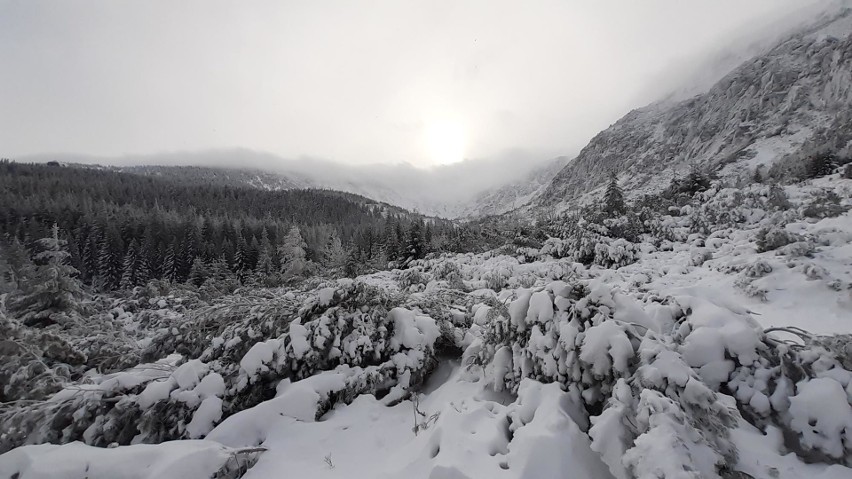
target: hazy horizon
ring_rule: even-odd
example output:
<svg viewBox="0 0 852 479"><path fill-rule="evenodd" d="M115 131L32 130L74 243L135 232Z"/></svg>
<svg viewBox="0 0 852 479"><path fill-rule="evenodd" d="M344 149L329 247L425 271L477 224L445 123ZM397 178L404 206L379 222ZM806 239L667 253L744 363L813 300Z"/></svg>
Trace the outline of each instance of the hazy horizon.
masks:
<svg viewBox="0 0 852 479"><path fill-rule="evenodd" d="M121 161L134 157L242 150L269 156L271 163L258 167L276 170L275 157L291 161L320 160L349 165L408 164L420 168L468 160L477 161L515 156L525 163L541 164L555 157L575 155L593 135L631 110L685 89L698 88L732 67L725 59L736 58L770 26L789 21L797 9L828 2L769 1L741 2L726 1L697 5L665 0L630 4L545 2L520 8L505 2L381 2L369 10L346 3L314 4L259 2L247 6L215 2L88 2L73 5L0 0L0 59L7 68L0 76L0 156L18 159L46 153Z"/></svg>

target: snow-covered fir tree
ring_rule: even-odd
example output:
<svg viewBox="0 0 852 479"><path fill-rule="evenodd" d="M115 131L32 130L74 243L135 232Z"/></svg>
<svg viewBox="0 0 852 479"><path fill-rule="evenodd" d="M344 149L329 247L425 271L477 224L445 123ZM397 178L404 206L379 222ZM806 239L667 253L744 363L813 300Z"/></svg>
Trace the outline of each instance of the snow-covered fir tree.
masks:
<svg viewBox="0 0 852 479"><path fill-rule="evenodd" d="M28 275L32 274L34 270L33 264L25 247L17 238L10 239L12 240L0 242L0 277L4 284L4 289L13 291L19 288L27 279Z"/></svg>
<svg viewBox="0 0 852 479"><path fill-rule="evenodd" d="M608 216L612 217L624 214L626 211L626 206L623 192L619 186L617 177L613 172L610 176L609 182L605 191L603 201L603 205L602 209Z"/></svg>
<svg viewBox="0 0 852 479"><path fill-rule="evenodd" d="M126 290L131 289L138 284L137 279L137 270L140 254L138 244L134 238L130 243L124 257L123 263L122 274L120 282L120 288Z"/></svg>
<svg viewBox="0 0 852 479"><path fill-rule="evenodd" d="M209 266L203 261L201 257L196 257L193 261L190 271L189 277L189 281L196 286L201 286L211 275Z"/></svg>
<svg viewBox="0 0 852 479"><path fill-rule="evenodd" d="M323 261L326 266L334 269L343 267L345 265L347 257L347 252L344 248L340 239L336 234L332 232L328 239L326 246L323 252Z"/></svg>
<svg viewBox="0 0 852 479"><path fill-rule="evenodd" d="M175 241L173 237L173 241L169 243L169 244L162 259L161 273L164 279L172 282L176 282L178 277L177 272L176 260Z"/></svg>
<svg viewBox="0 0 852 479"><path fill-rule="evenodd" d="M235 248L234 260L232 269L239 279L243 282L250 273L252 268L251 265L251 259L248 245L241 234L237 234L237 242Z"/></svg>
<svg viewBox="0 0 852 479"><path fill-rule="evenodd" d="M35 245L36 251L33 257L33 271L23 274L19 290L15 291L8 304L9 311L21 319L25 325L36 326L43 326L65 321L79 312L82 289L77 276L79 272L69 264L70 254L65 250L66 241L60 238L58 225L53 225L51 236L37 240Z"/></svg>
<svg viewBox="0 0 852 479"><path fill-rule="evenodd" d="M307 256L305 250L306 246L298 226L292 226L289 230L282 243L279 247L279 251L281 258L281 273L287 278L295 278L301 276L308 265Z"/></svg>

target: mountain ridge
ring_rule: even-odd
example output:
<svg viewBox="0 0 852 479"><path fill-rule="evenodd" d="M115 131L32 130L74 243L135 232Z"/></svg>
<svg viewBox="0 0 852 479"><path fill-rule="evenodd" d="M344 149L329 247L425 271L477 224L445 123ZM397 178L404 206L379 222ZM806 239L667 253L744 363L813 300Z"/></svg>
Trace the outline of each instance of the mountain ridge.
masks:
<svg viewBox="0 0 852 479"><path fill-rule="evenodd" d="M852 102L852 10L844 9L839 13L797 33L769 51L744 63L723 78L706 93L681 101L663 101L633 110L593 138L577 157L562 169L535 202L538 207L566 205L604 184L609 174L617 174L625 189L635 193L662 189L674 178L696 168L729 176L752 174L755 167L768 168L783 161L795 161L819 148L818 142L845 148L852 136L848 112Z"/></svg>

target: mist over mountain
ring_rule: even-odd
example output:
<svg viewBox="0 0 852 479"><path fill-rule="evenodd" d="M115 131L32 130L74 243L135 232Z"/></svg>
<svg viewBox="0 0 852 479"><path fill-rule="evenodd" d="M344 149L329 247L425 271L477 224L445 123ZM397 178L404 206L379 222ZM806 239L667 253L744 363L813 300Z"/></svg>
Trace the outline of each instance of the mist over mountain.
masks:
<svg viewBox="0 0 852 479"><path fill-rule="evenodd" d="M557 174L539 200L543 205L566 204L602 185L614 173L633 194L664 189L676 176L684 177L692 170L727 176L750 178L756 169L779 177L803 164L805 157L829 151L842 156L849 155L848 143L852 138L850 111L852 103L852 44L848 35L852 30L852 11L844 9L822 15L810 25L763 54L745 61L703 94L681 101L669 99L630 112L612 126L598 134L576 157Z"/></svg>
<svg viewBox="0 0 852 479"><path fill-rule="evenodd" d="M350 192L425 214L450 218L471 218L508 211L530 203L544 191L543 185L555 177L553 163L567 164L577 153L569 150L527 150L516 148L488 158L468 159L455 163L424 168L403 161L396 163L353 164L317 157L284 158L278 155L246 148L231 148L193 151L175 151L141 155L99 156L67 153L27 155L13 158L20 161L80 163L109 165L121 167L142 166L199 166L229 169L248 169L263 172L256 175L240 175L245 184L266 189L325 188ZM661 72L634 101L644 98L656 109L706 93L720 80L749 59L767 53L780 41L820 16L824 19L836 14L845 7L840 0L832 2L806 2L793 11L768 21L757 22L752 28L731 30L727 43L715 46L705 54L686 57ZM593 183L600 184L600 179L592 175ZM634 106L644 109L641 103ZM552 186L550 196L555 194Z"/></svg>
<svg viewBox="0 0 852 479"><path fill-rule="evenodd" d="M261 173L250 177L248 184L266 189L311 188L327 188L359 194L424 214L449 218L478 215L476 197L509 184L520 181L553 160L520 150L509 151L495 158L470 160L429 168L419 168L407 163L391 164L349 165L316 158L286 159L270 154L244 149L178 152L117 157L96 157L68 154L45 154L18 158L22 161L111 165L134 172L136 166L200 166L226 169L252 169Z"/></svg>

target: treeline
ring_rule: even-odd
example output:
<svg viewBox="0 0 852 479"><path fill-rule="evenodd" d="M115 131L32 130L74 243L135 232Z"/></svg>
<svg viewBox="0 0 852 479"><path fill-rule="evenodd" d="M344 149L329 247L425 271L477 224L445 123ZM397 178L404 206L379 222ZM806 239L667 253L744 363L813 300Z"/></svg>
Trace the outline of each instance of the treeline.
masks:
<svg viewBox="0 0 852 479"><path fill-rule="evenodd" d="M277 279L280 274L294 274L294 264L303 262L309 265L345 268L351 274L423 257L431 251L468 251L486 248L489 241L478 226L458 226L448 221L416 216L353 195L321 190L271 191L180 182L98 169L16 163L5 160L0 161L0 236L8 246L30 248L38 239L51 236L54 223L67 246L70 264L80 272L79 280L102 291L130 288L161 278L177 282L197 280L201 270L205 276L235 275L240 281Z"/></svg>

